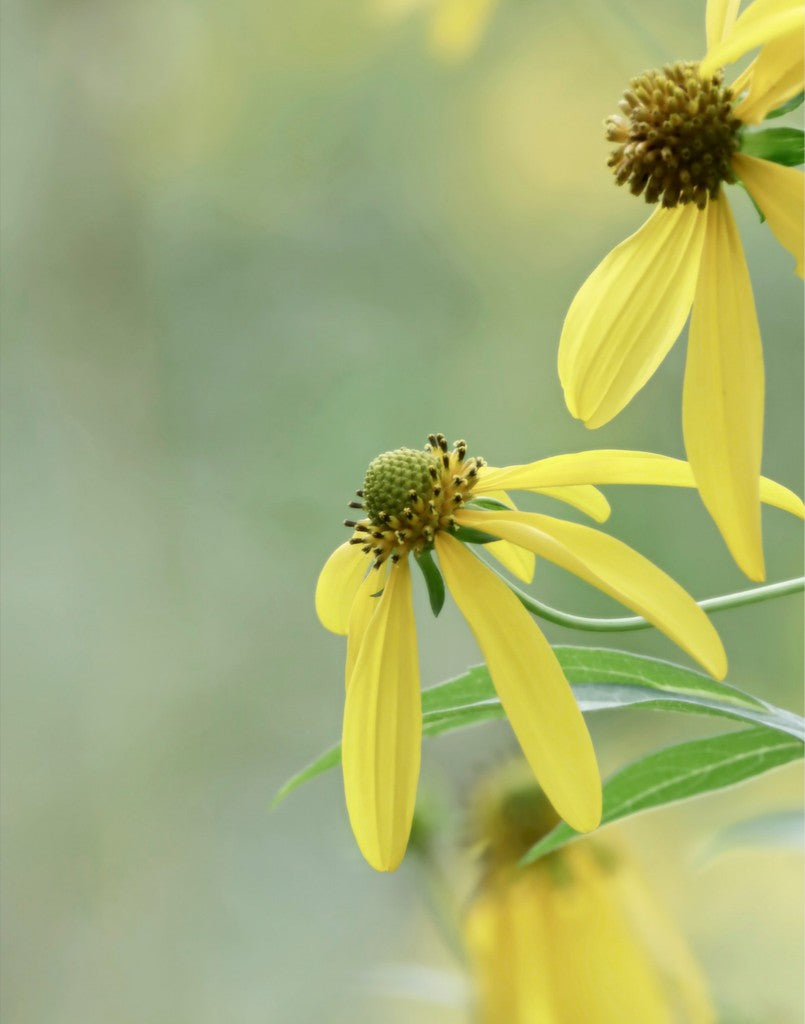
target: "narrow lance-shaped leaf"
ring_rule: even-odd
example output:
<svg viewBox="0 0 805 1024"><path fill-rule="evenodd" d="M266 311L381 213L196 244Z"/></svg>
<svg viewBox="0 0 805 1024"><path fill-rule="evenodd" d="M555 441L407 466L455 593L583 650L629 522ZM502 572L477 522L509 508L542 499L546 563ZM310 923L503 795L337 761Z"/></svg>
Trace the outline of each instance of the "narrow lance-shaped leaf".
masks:
<svg viewBox="0 0 805 1024"><path fill-rule="evenodd" d="M801 165L805 160L805 134L801 129L790 127L772 127L744 134L740 150L747 155L794 167Z"/></svg>
<svg viewBox="0 0 805 1024"><path fill-rule="evenodd" d="M603 789L603 803L602 826L646 810L698 796L736 784L802 757L804 747L802 741L761 726L754 728L679 744L650 754L628 765L605 782ZM578 838L579 834L564 823L560 824L535 844L521 861L526 864Z"/></svg>
<svg viewBox="0 0 805 1024"><path fill-rule="evenodd" d="M805 723L799 716L742 692L724 683L717 683L697 671L654 658L601 648L556 646L554 650L583 712L621 709L638 706L643 708L709 715L764 725L779 732L801 739L805 738ZM434 735L505 717L485 666L476 666L460 677L425 690L422 695L424 735ZM340 747L334 746L289 780L276 796L275 805L301 784L336 766L340 759Z"/></svg>

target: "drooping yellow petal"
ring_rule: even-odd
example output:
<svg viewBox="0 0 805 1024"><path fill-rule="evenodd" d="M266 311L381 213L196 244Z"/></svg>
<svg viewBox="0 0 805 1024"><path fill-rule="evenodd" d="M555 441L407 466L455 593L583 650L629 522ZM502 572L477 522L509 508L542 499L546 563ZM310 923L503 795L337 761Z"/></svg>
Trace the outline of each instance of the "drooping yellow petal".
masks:
<svg viewBox="0 0 805 1024"><path fill-rule="evenodd" d="M429 35L430 47L439 55L450 59L459 59L467 56L478 44L497 4L497 0L437 0L436 7L431 20Z"/></svg>
<svg viewBox="0 0 805 1024"><path fill-rule="evenodd" d="M378 607L388 574L389 564L386 560L379 570L371 569L360 584L353 601L349 618L345 672L345 682L348 687L356 663L361 644L372 616Z"/></svg>
<svg viewBox="0 0 805 1024"><path fill-rule="evenodd" d="M765 216L773 233L782 246L793 256L796 262L796 273L802 278L805 252L805 230L802 225L805 220L805 178L800 170L738 153L733 158L733 165L736 172Z"/></svg>
<svg viewBox="0 0 805 1024"><path fill-rule="evenodd" d="M456 517L457 522L523 546L573 573L644 617L681 647L718 679L726 675L726 655L717 633L705 614L681 586L652 563L627 545L593 528L534 513L514 512L477 512L463 509Z"/></svg>
<svg viewBox="0 0 805 1024"><path fill-rule="evenodd" d="M761 502L791 513L801 519L805 519L805 503L794 492L780 484L765 477L760 477L760 498Z"/></svg>
<svg viewBox="0 0 805 1024"><path fill-rule="evenodd" d="M435 541L440 566L448 588L471 628L482 651L493 682L513 730L536 777L558 814L578 831L587 832L599 825L601 810L601 785L594 751L583 717L552 649L532 619L504 583L459 542L441 531ZM486 513L470 513L481 522Z"/></svg>
<svg viewBox="0 0 805 1024"><path fill-rule="evenodd" d="M625 450L592 450L550 457L527 464L488 470L486 466L481 470L478 491L497 486L513 489L547 491L553 486L559 487L584 481L599 485L657 485L675 487L696 487L690 464L683 460L648 452ZM767 478L761 476L760 487L761 501L800 517L805 519L805 505L793 491Z"/></svg>
<svg viewBox="0 0 805 1024"><path fill-rule="evenodd" d="M707 47L711 48L721 41L731 28L736 18L739 4L739 0L707 0L705 22L706 20L706 37Z"/></svg>
<svg viewBox="0 0 805 1024"><path fill-rule="evenodd" d="M527 583L532 582L535 569L535 555L504 541L498 541L486 545L486 551L490 554L517 578ZM495 499L512 509L516 507L513 501L505 490L484 491L484 497Z"/></svg>
<svg viewBox="0 0 805 1024"><path fill-rule="evenodd" d="M743 123L760 124L769 112L775 109L802 91L805 74L805 49L800 32L785 35L763 46L753 62L732 86L733 94L738 95L748 86L747 94L735 105L734 113Z"/></svg>
<svg viewBox="0 0 805 1024"><path fill-rule="evenodd" d="M548 968L554 981L557 1005L562 1007L562 1020L568 1022L591 1022L605 1024L673 1024L667 993L661 983L661 977L646 951L635 938L615 897L609 877L594 863L592 851L576 844L561 851L560 867L569 875L564 885L559 882L548 891L546 908L552 941Z"/></svg>
<svg viewBox="0 0 805 1024"><path fill-rule="evenodd" d="M315 604L318 617L324 627L332 632L343 635L347 633L351 606L361 582L370 563L360 547L346 542L338 547L330 556L322 569L318 579L315 596Z"/></svg>
<svg viewBox="0 0 805 1024"><path fill-rule="evenodd" d="M708 203L708 230L691 321L683 394L683 430L687 454L701 497L738 565L752 580L762 580L765 576L761 535L759 484L763 432L764 376L762 348L750 281L736 226L725 197Z"/></svg>
<svg viewBox="0 0 805 1024"><path fill-rule="evenodd" d="M718 69L735 61L749 51L787 34L799 34L801 38L805 14L801 0L755 0L742 13L722 39L714 45L709 46L707 54L700 64L700 72L705 78L713 75Z"/></svg>
<svg viewBox="0 0 805 1024"><path fill-rule="evenodd" d="M683 1020L688 1024L715 1024L716 1015L709 996L705 979L677 927L657 901L636 869L628 863L620 863L610 879L609 886L623 916L629 923L636 939L650 958L662 967L665 978L668 1002L676 1013L675 1019Z"/></svg>
<svg viewBox="0 0 805 1024"><path fill-rule="evenodd" d="M556 1014L552 980L545 966L548 961L553 938L549 932L546 903L548 881L541 871L530 870L521 872L512 870L487 879L472 901L465 920L464 933L477 999L477 1020L483 1024L562 1024L564 1018Z"/></svg>
<svg viewBox="0 0 805 1024"><path fill-rule="evenodd" d="M564 486L533 488L534 493L541 494L563 502L581 511L597 522L605 522L611 513L611 507L607 499L596 487L588 485L570 485Z"/></svg>
<svg viewBox="0 0 805 1024"><path fill-rule="evenodd" d="M566 316L559 347L559 374L569 411L589 427L599 427L617 414L646 383L679 335L690 310L695 289L706 219L693 203L670 209L659 207L636 233L615 248L597 267L577 293Z"/></svg>
<svg viewBox="0 0 805 1024"><path fill-rule="evenodd" d="M404 855L412 823L420 762L422 721L415 625L413 614L410 573L407 559L402 560L392 569L379 604L368 625L346 693L342 739L342 762L347 809L357 844L370 865L380 871L394 871Z"/></svg>
<svg viewBox="0 0 805 1024"><path fill-rule="evenodd" d="M611 508L605 496L595 487L585 482L581 483L574 482L567 485L561 483L554 485L538 485L534 486L515 484L512 489L526 490L553 498L572 506L599 522L605 521L611 513ZM510 471L519 467L508 467L503 469L485 466L481 468L478 482L473 495L498 498L506 492L497 488L497 480L506 478ZM509 502L510 508L515 506Z"/></svg>
<svg viewBox="0 0 805 1024"><path fill-rule="evenodd" d="M490 554L517 578L529 584L533 579L535 568L535 556L531 553L506 541L496 541L486 545L485 550Z"/></svg>

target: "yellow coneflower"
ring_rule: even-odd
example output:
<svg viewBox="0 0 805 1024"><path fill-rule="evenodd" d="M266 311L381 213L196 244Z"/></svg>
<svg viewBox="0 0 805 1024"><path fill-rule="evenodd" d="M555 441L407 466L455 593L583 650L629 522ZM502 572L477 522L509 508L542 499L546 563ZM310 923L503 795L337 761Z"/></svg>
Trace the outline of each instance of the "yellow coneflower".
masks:
<svg viewBox="0 0 805 1024"><path fill-rule="evenodd" d="M764 579L759 490L764 410L764 370L760 334L746 262L723 186L740 180L751 194L778 240L794 256L798 275L803 274L803 174L797 170L740 153L742 131L803 88L802 0L755 0L736 21L737 0L708 0L706 19L708 53L701 63L681 62L636 77L620 102L621 112L607 120L608 138L618 144L610 159L617 182L659 207L636 233L616 247L598 266L576 294L566 317L559 348L559 373L569 411L591 428L602 426L623 409L654 373L691 315L683 398L683 429L688 459L702 498L739 566L751 579ZM730 89L724 86L720 67L763 43L759 56Z"/></svg>
<svg viewBox="0 0 805 1024"><path fill-rule="evenodd" d="M361 521L347 520L354 536L333 552L318 577L316 610L324 627L348 636L342 752L346 804L356 840L367 861L378 870L394 870L404 855L412 820L420 765L421 701L409 558L428 559L434 550L445 582L477 639L502 705L531 768L559 814L578 831L591 831L600 820L601 792L596 759L584 721L550 645L513 593L462 541L496 538L486 549L513 573L530 582L536 554L563 567L648 619L718 679L727 671L722 644L705 614L677 583L630 547L594 528L512 508L507 490L527 490L565 501L601 522L609 516L609 504L593 483L636 483L693 487L693 477L686 462L643 452L594 451L554 457L529 464L496 469L467 454L466 442L458 440L450 451L443 435L431 435L424 451L401 448L373 459L353 507L366 512ZM803 502L782 486L763 480L763 500L801 516Z"/></svg>
<svg viewBox="0 0 805 1024"><path fill-rule="evenodd" d="M473 978L479 1024L710 1024L716 1019L703 978L684 941L621 849L594 839L582 839L522 869L516 865L525 852L555 825L557 820L543 794L517 762L485 779L476 802L473 837L483 856L482 872L464 921L464 934Z"/></svg>

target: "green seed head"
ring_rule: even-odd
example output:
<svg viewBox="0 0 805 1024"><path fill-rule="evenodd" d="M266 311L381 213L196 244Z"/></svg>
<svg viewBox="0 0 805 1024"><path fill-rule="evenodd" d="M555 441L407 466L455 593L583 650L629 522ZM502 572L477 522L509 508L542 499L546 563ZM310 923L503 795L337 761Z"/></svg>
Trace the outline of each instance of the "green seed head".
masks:
<svg viewBox="0 0 805 1024"><path fill-rule="evenodd" d="M700 209L717 196L722 182L736 181L730 160L740 145L741 121L733 115L731 90L723 87L721 72L707 79L700 77L698 63L680 62L656 71L649 71L633 79L620 104L621 113L608 118L605 124L608 139L619 144L608 161L619 185L627 184L634 195L644 194L648 203L662 202L664 208L694 202Z"/></svg>
<svg viewBox="0 0 805 1024"><path fill-rule="evenodd" d="M363 486L363 500L367 514L373 523L380 524L384 516L402 516L405 509L412 505L412 493L427 502L432 497L434 482L434 470L438 469L439 463L433 455L425 451L402 448L377 456L368 466Z"/></svg>

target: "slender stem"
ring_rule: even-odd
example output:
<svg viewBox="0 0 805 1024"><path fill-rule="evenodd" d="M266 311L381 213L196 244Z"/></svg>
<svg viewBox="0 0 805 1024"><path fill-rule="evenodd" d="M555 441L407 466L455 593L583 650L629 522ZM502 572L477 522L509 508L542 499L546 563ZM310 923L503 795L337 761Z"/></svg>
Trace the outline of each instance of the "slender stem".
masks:
<svg viewBox="0 0 805 1024"><path fill-rule="evenodd" d="M557 610L529 595L507 580L507 584L528 611L548 621L572 629L601 632L619 632L639 630L651 627L651 623L639 616L615 618L598 618L579 616ZM803 591L805 587L805 577L800 577L702 600L697 602L702 609L711 612L744 606Z"/></svg>

